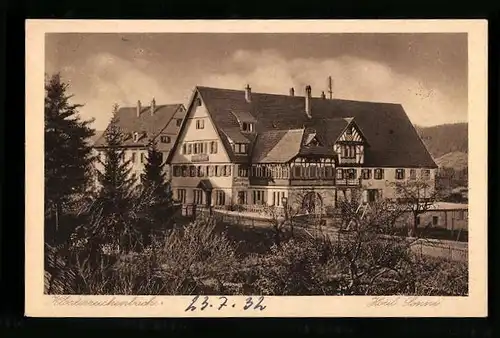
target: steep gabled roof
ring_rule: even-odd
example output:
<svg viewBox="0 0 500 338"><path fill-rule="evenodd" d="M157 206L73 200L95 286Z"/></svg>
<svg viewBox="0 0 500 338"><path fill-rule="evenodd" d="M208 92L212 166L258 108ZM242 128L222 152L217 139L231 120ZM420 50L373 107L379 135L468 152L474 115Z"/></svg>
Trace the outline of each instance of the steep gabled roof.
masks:
<svg viewBox="0 0 500 338"><path fill-rule="evenodd" d="M340 128L348 123L344 118L353 118L355 122L371 146L365 155L365 165L377 167L436 167L435 163L422 142L404 110L400 104L357 101L335 99L311 98L312 120L305 113L305 97L259 93L251 93L251 102L245 101L245 91L205 87L196 87L214 122L219 130L239 128L239 123L232 111L238 111L247 112L253 116L257 122L254 131L259 134L271 131L279 131L304 128L310 126L317 130L323 128L330 141L333 135L340 133ZM229 155L233 161L235 157L231 149L227 149Z"/></svg>
<svg viewBox="0 0 500 338"><path fill-rule="evenodd" d="M182 108L184 110L183 104L171 104L167 105L157 105L154 114L152 114L149 106L142 107L141 112L138 118L136 107L120 107L117 113L118 121L118 125L126 138L122 145L127 146L131 146L142 147L147 146L150 141L153 140L161 133L167 134L172 138L171 143L165 145L158 143L159 150L169 150L160 148L165 147L170 148L176 139L179 128L172 120L177 111ZM104 134L94 143L94 147L102 147L106 145ZM139 140L135 143L132 136L135 132L139 133Z"/></svg>

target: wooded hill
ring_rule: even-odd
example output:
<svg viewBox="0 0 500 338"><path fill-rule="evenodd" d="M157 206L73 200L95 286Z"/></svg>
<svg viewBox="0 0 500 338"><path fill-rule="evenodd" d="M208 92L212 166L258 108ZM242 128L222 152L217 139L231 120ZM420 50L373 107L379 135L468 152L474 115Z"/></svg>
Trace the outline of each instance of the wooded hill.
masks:
<svg viewBox="0 0 500 338"><path fill-rule="evenodd" d="M457 123L455 124L446 124L429 127L425 127L415 126L420 136L434 159L437 159L446 154L454 152L468 153L468 123Z"/></svg>

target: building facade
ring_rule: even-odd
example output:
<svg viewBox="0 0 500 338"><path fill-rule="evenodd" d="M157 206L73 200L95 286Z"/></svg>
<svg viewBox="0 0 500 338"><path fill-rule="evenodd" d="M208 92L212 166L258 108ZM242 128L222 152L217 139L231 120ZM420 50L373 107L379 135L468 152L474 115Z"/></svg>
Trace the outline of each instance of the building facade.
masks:
<svg viewBox="0 0 500 338"><path fill-rule="evenodd" d="M175 198L184 205L214 206L220 208L233 208L237 206L249 209L264 205L282 207L284 203L296 205L308 212L318 208L335 207L339 200L352 198L354 191L363 191L360 198L367 202L388 198L397 198L393 183L423 180L434 188L436 165L400 104L395 104L327 99L323 93L320 97L312 97L310 85L306 87L304 96L295 96L293 87L288 95L254 93L248 85L243 91L204 87L196 87L188 106L177 140L169 154L168 161L171 165L172 183Z"/></svg>
<svg viewBox="0 0 500 338"><path fill-rule="evenodd" d="M151 141L157 142L157 148L162 154L164 163L177 139L186 112L185 105L179 104L157 105L153 97L150 106L143 106L139 100L136 107L122 107L117 111L118 125L124 137L123 146L125 160L130 160L131 166L131 175L139 183L140 177L144 170L144 166L147 161L148 151L148 147ZM104 154L103 150L106 148L105 131L95 142L93 146L96 155L100 156L104 161ZM165 165L164 168L166 174L166 178L170 179L171 174L169 165ZM95 164L95 170L102 171L104 166L98 160Z"/></svg>

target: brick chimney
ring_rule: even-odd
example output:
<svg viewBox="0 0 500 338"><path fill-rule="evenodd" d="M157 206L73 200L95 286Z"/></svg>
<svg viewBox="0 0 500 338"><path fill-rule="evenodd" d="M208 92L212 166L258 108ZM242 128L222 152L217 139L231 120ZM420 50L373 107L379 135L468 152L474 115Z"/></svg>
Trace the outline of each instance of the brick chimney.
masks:
<svg viewBox="0 0 500 338"><path fill-rule="evenodd" d="M155 112L156 108L156 102L154 98L153 98L151 102L151 105L150 110L151 116L153 116Z"/></svg>
<svg viewBox="0 0 500 338"><path fill-rule="evenodd" d="M295 92L294 88L292 86L290 89L290 96L294 96Z"/></svg>
<svg viewBox="0 0 500 338"><path fill-rule="evenodd" d="M251 101L251 89L248 83L247 86L245 88L245 98L246 102L250 103Z"/></svg>
<svg viewBox="0 0 500 338"><path fill-rule="evenodd" d="M141 110L142 109L141 105L141 101L139 100L137 101L136 116L138 117L140 116Z"/></svg>
<svg viewBox="0 0 500 338"><path fill-rule="evenodd" d="M308 117L311 118L312 118L311 111L311 86L309 85L308 84L305 88L305 111Z"/></svg>

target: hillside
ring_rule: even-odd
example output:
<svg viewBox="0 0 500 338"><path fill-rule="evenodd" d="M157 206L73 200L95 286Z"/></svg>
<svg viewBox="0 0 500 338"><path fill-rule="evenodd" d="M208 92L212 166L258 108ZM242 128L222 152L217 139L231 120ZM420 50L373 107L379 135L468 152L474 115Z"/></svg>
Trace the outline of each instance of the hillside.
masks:
<svg viewBox="0 0 500 338"><path fill-rule="evenodd" d="M436 164L441 168L453 168L456 170L462 170L468 167L468 154L463 152L450 152L436 159L435 160Z"/></svg>
<svg viewBox="0 0 500 338"><path fill-rule="evenodd" d="M457 123L455 124L447 124L429 127L425 127L415 126L419 135L435 160L446 154L456 152L468 154L468 123Z"/></svg>

